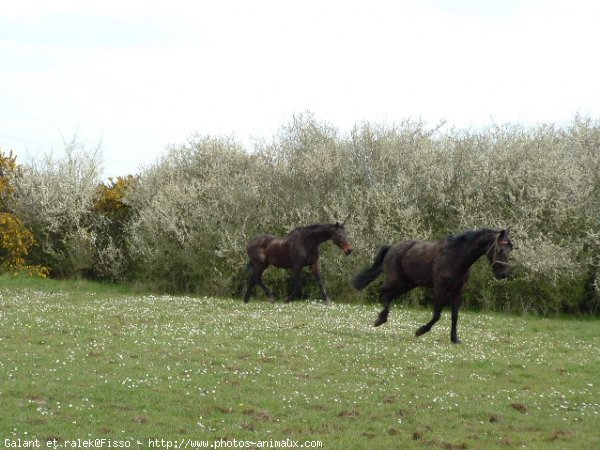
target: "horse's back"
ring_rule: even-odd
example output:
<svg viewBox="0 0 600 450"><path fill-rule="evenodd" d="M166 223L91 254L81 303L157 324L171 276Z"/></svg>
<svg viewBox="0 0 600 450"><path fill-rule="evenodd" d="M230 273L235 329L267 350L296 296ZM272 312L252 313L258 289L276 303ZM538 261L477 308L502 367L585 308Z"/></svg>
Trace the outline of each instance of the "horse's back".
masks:
<svg viewBox="0 0 600 450"><path fill-rule="evenodd" d="M267 234L261 234L253 237L248 243L246 249L247 253L251 260L261 262L265 261L265 250L270 243L277 238L276 236Z"/></svg>
<svg viewBox="0 0 600 450"><path fill-rule="evenodd" d="M247 245L247 249L258 247L266 245L275 239L277 239L277 236L272 235L268 234L260 234L262 235L257 235L250 239L250 240Z"/></svg>
<svg viewBox="0 0 600 450"><path fill-rule="evenodd" d="M431 287L433 283L433 267L438 247L438 243L429 241L417 240L405 240L396 244L391 248L388 256L389 260L389 270L397 270L400 277L406 279L416 285L420 286Z"/></svg>
<svg viewBox="0 0 600 450"><path fill-rule="evenodd" d="M271 264L275 266L284 268L291 267L290 256L290 240L286 237L281 237L265 234L256 236L250 240L247 246L247 253L251 260L265 264Z"/></svg>

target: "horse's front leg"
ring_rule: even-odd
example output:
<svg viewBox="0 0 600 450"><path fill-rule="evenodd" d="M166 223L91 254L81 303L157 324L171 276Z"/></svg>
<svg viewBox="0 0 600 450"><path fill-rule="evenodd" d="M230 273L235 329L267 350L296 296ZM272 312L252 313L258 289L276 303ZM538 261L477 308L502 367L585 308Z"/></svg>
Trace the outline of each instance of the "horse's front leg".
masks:
<svg viewBox="0 0 600 450"><path fill-rule="evenodd" d="M302 266L298 267L293 267L293 283L292 290L287 299L287 302L290 302L301 297L302 279L301 281L302 273Z"/></svg>
<svg viewBox="0 0 600 450"><path fill-rule="evenodd" d="M460 309L461 298L458 294L453 300L452 305L451 328L451 341L456 344L460 344L461 342L457 335L457 326L459 307Z"/></svg>
<svg viewBox="0 0 600 450"><path fill-rule="evenodd" d="M440 318L443 307L446 302L448 298L448 292L443 289L434 289L434 299L433 314L432 318L429 322L417 329L415 334L417 337L422 335L430 331L432 327Z"/></svg>
<svg viewBox="0 0 600 450"><path fill-rule="evenodd" d="M310 266L311 271L319 287L321 295L325 304L330 304L331 302L328 294L325 288L320 272L320 265L318 260Z"/></svg>
<svg viewBox="0 0 600 450"><path fill-rule="evenodd" d="M418 329L417 330L415 334L417 337L422 335L430 331L433 325L439 320L441 316L442 306L440 305L435 304L434 307L433 316L431 320L429 322L422 326Z"/></svg>

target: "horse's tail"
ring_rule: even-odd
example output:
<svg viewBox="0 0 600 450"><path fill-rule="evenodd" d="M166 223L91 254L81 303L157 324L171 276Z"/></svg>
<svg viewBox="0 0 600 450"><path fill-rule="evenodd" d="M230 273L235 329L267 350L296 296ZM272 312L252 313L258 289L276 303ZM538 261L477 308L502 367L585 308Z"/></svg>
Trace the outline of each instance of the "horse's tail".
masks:
<svg viewBox="0 0 600 450"><path fill-rule="evenodd" d="M372 265L358 274L353 278L352 283L355 288L359 290L365 288L369 284L375 280L383 271L383 262L384 258L391 247L392 246L383 246L379 251Z"/></svg>

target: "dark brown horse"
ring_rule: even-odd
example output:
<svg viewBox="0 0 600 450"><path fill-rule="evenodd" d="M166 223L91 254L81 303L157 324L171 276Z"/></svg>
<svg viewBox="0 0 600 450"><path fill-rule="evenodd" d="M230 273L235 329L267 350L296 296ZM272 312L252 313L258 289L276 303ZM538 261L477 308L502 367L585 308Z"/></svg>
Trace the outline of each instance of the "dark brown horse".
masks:
<svg viewBox="0 0 600 450"><path fill-rule="evenodd" d="M439 320L443 306L451 306L452 312L451 341L455 343L460 343L457 333L457 322L462 290L469 277L470 268L481 256L486 255L496 278L500 279L509 277L510 270L508 259L513 246L509 238L509 230L496 230L484 229L476 231L470 231L434 242L415 240L406 240L392 246L385 246L379 252L372 266L355 276L353 283L355 288L362 289L377 278L381 273L385 272L385 279L381 288L380 297L384 307L374 325L379 326L387 321L391 304L394 299L418 286L433 288L434 292L433 317L428 323L420 327L416 332L416 337L426 333Z"/></svg>
<svg viewBox="0 0 600 450"><path fill-rule="evenodd" d="M262 280L262 275L265 269L270 265L281 268L293 270L294 278L293 289L288 298L288 302L301 296L301 272L304 267L309 266L319 286L321 294L325 303L331 303L320 275L319 252L319 246L330 239L348 255L352 252L352 248L348 241L344 225L336 222L335 224L318 224L296 228L283 238L272 235L260 235L253 238L247 246L247 252L250 259L249 266L252 270L243 302L248 302L254 288L258 284L263 290L271 302L275 300L272 293Z"/></svg>

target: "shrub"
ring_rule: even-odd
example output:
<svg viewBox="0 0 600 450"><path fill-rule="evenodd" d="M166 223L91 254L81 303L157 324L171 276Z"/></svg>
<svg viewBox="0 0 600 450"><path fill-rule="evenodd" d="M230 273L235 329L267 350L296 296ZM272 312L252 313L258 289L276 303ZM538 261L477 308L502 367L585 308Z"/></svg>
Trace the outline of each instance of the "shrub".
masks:
<svg viewBox="0 0 600 450"><path fill-rule="evenodd" d="M358 269L369 264L379 246L408 238L436 239L471 228L509 226L518 248L514 253L515 279L511 282L495 282L485 264L473 271L472 290L466 293L470 307L557 313L563 311L598 311L598 237L600 233L600 162L596 155L600 142L600 125L578 117L564 127L549 125L527 128L512 125L492 126L484 130L444 130L443 125L431 128L424 123L408 121L389 127L365 123L357 125L348 135L341 135L335 128L308 115L295 117L270 140L258 142L250 152L230 137L193 136L185 145L171 148L160 162L141 174L139 183L127 198L135 212L128 234L140 277L159 282L164 289L200 291L228 295L242 291L245 278L245 244L256 233L284 234L295 227L317 222L333 222L353 213L347 225L355 251L348 259L330 244L323 246L323 273L333 298L362 301L364 295L353 292L347 282ZM281 292L286 289L287 275L281 271L266 271L267 282Z"/></svg>
<svg viewBox="0 0 600 450"><path fill-rule="evenodd" d="M23 174L15 181L15 209L18 215L32 231L38 243L32 250L31 256L38 263L49 267L53 276L62 277L79 277L94 264L94 248L96 236L91 225L94 219L92 212L100 172L99 151L89 152L74 140L65 144L65 153L63 158L55 158L51 155L47 155L40 161L36 161L23 167Z"/></svg>
<svg viewBox="0 0 600 450"><path fill-rule="evenodd" d="M138 178L130 175L125 177L110 178L107 183L100 183L97 187L93 207L94 219L92 223L95 238L94 258L95 262L89 276L97 279L113 281L131 280L132 263L127 246L127 227L132 219L133 213L131 206L127 203L126 197L131 190L136 188Z"/></svg>

